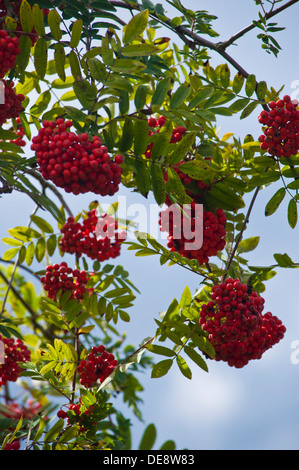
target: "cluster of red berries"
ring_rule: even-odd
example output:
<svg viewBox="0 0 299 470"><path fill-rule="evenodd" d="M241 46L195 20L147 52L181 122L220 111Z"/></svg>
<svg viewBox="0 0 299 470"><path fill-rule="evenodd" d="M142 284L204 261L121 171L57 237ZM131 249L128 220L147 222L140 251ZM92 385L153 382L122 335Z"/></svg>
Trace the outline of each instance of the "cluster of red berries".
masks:
<svg viewBox="0 0 299 470"><path fill-rule="evenodd" d="M16 94L14 87L14 82L9 82L3 79L0 83L0 128L9 118L18 118L22 110L22 101L24 101L25 97L23 94Z"/></svg>
<svg viewBox="0 0 299 470"><path fill-rule="evenodd" d="M225 227L226 223L226 218L223 209L217 209L215 215L212 211L200 210L200 205L193 201L190 205L186 205L182 208L185 212L184 214L181 209L175 205L170 206L165 210L160 212L159 224L161 231L168 232L168 241L167 246L172 252L176 251L186 258L197 260L200 265L207 263L210 257L215 255L225 247L226 241L225 239L226 233Z"/></svg>
<svg viewBox="0 0 299 470"><path fill-rule="evenodd" d="M89 192L93 192L102 196L111 196L118 191L121 180L122 169L120 165L123 161L122 155L115 155L114 161L110 158L107 148L101 142L99 136L93 136L91 142L86 132L78 135L74 132L70 132L69 129L72 125L72 121L67 121L62 118L57 118L56 121L44 121L42 126L39 131L37 136L33 137L31 148L36 154L39 170L46 180L50 180L57 186L63 188L67 192L77 195Z"/></svg>
<svg viewBox="0 0 299 470"><path fill-rule="evenodd" d="M23 0L16 0L11 2L7 2L11 5L12 10L7 11L7 5L5 0L0 0L0 28L3 29L4 20L7 15L13 17L17 23L16 28L13 32L15 36L19 37L25 34L30 38L33 46L36 42L38 40L38 36L34 27L30 33L24 33L22 27L20 19L20 7ZM44 16L47 16L50 10L44 8L42 9Z"/></svg>
<svg viewBox="0 0 299 470"><path fill-rule="evenodd" d="M8 381L15 382L18 378L23 369L22 369L18 363L24 363L30 360L30 352L26 345L19 338L15 340L12 338L5 338L0 335L1 348L4 347L4 358L1 357L0 368L0 386L6 385Z"/></svg>
<svg viewBox="0 0 299 470"><path fill-rule="evenodd" d="M125 232L117 232L118 228L118 223L113 216L103 213L99 219L95 209L88 212L86 217L82 223L76 222L73 217L69 217L61 230L63 235L59 242L60 251L71 254L75 254L80 257L83 254L94 260L102 262L111 258L115 258L120 255L121 243L125 240L126 236Z"/></svg>
<svg viewBox="0 0 299 470"><path fill-rule="evenodd" d="M233 366L237 368L242 368L251 360L261 358L264 352L280 341L283 337L286 329L280 320L269 312L262 315L264 307L264 299L255 292L251 292L251 288L237 279L228 278L218 285L213 286L211 296L211 300L207 303L202 305L199 314L199 321L203 330L207 332L209 340L215 348L215 360L227 362L229 366Z"/></svg>
<svg viewBox="0 0 299 470"><path fill-rule="evenodd" d="M286 95L281 99L269 102L270 111L263 110L258 117L259 122L264 125L263 133L259 138L261 149L268 151L270 155L278 157L289 157L293 155L296 155L299 149L299 112L297 100L292 102L290 96Z"/></svg>
<svg viewBox="0 0 299 470"><path fill-rule="evenodd" d="M47 266L45 275L40 278L48 297L56 301L58 292L63 293L67 291L71 291L71 295L70 298L80 300L82 300L86 292L92 290L86 287L86 285L90 278L89 274L85 270L73 269L68 266L66 262L61 262L60 264L56 263L56 264Z"/></svg>
<svg viewBox="0 0 299 470"><path fill-rule="evenodd" d="M15 440L11 443L9 443L5 444L4 449L5 450L19 450L20 448L20 442L19 440Z"/></svg>
<svg viewBox="0 0 299 470"><path fill-rule="evenodd" d="M152 117L148 119L148 125L150 129L149 128L148 135L150 136L160 132L161 128L165 125L166 121L166 120L165 116L160 116L157 120L156 118ZM175 143L179 142L182 138L186 131L186 128L182 126L178 126L174 129L173 129L171 138L170 143ZM145 154L146 158L150 159L152 150L154 144L150 143L147 147Z"/></svg>
<svg viewBox="0 0 299 470"><path fill-rule="evenodd" d="M5 30L0 30L0 77L1 79L5 76L7 72L14 68L15 66L16 57L20 54L21 51L19 45L19 38L15 37L13 38L9 36Z"/></svg>
<svg viewBox="0 0 299 470"><path fill-rule="evenodd" d="M84 387L89 388L95 386L98 381L101 383L112 373L117 365L117 361L112 353L108 353L103 345L98 346L91 347L91 352L87 354L86 359L82 359L77 369L80 375L80 382Z"/></svg>

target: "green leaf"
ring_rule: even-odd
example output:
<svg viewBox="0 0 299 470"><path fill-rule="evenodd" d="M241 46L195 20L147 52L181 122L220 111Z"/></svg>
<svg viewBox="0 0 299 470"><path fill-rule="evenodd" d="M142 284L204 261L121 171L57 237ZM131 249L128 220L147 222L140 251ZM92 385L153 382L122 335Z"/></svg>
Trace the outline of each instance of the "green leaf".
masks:
<svg viewBox="0 0 299 470"><path fill-rule="evenodd" d="M40 238L37 242L35 248L35 255L38 262L40 262L43 260L46 250L46 243L44 238Z"/></svg>
<svg viewBox="0 0 299 470"><path fill-rule="evenodd" d="M122 136L119 143L119 148L120 152L125 152L127 151L132 147L134 139L134 124L133 120L129 119L127 119L124 123L122 131Z"/></svg>
<svg viewBox="0 0 299 470"><path fill-rule="evenodd" d="M124 44L130 43L131 41L142 34L146 28L148 23L149 17L149 12L148 10L144 10L134 16L125 27L123 33L123 40Z"/></svg>
<svg viewBox="0 0 299 470"><path fill-rule="evenodd" d="M290 227L294 229L296 227L298 219L298 215L297 202L293 199L294 198L290 199L288 206L287 215L288 222L290 226Z"/></svg>
<svg viewBox="0 0 299 470"><path fill-rule="evenodd" d="M83 23L81 19L78 19L73 23L72 28L70 43L70 47L72 48L76 48L78 45L80 41L82 32Z"/></svg>
<svg viewBox="0 0 299 470"><path fill-rule="evenodd" d="M19 250L19 248L13 248L6 250L4 254L3 255L3 260L8 261L12 259L18 254Z"/></svg>
<svg viewBox="0 0 299 470"><path fill-rule="evenodd" d="M52 234L47 240L47 249L49 256L53 256L54 253L56 249L57 244L57 240L56 235Z"/></svg>
<svg viewBox="0 0 299 470"><path fill-rule="evenodd" d="M253 102L249 103L247 107L243 110L241 114L240 119L244 119L248 117L256 108L259 104L259 102L255 101L251 101Z"/></svg>
<svg viewBox="0 0 299 470"><path fill-rule="evenodd" d="M151 377L154 378L159 378L166 375L170 369L173 364L173 360L171 359L165 359L167 360L163 360L153 366Z"/></svg>
<svg viewBox="0 0 299 470"><path fill-rule="evenodd" d="M35 246L34 242L31 242L28 246L26 250L26 254L25 259L27 266L30 266L32 263L34 258L35 252Z"/></svg>
<svg viewBox="0 0 299 470"><path fill-rule="evenodd" d="M165 201L166 197L166 190L164 178L164 175L160 164L156 164L152 163L150 167L150 169L152 180L153 193L156 201L158 205L162 205Z"/></svg>
<svg viewBox="0 0 299 470"><path fill-rule="evenodd" d="M252 251L258 246L260 239L259 235L242 240L239 244L238 247L238 252L241 253Z"/></svg>
<svg viewBox="0 0 299 470"><path fill-rule="evenodd" d="M36 215L31 215L31 219L39 229L40 228L43 232L48 233L54 233L54 230L50 223L48 222L44 219Z"/></svg>
<svg viewBox="0 0 299 470"><path fill-rule="evenodd" d="M170 162L169 163L173 165L178 163L182 161L194 143L196 136L196 132L187 132L183 137L181 141L177 143L173 152L170 158Z"/></svg>
<svg viewBox="0 0 299 470"><path fill-rule="evenodd" d="M134 128L134 152L135 156L140 156L144 154L147 148L148 142L148 124L146 119L138 119L135 121Z"/></svg>
<svg viewBox="0 0 299 470"><path fill-rule="evenodd" d="M122 50L122 55L126 56L127 57L133 57L146 56L154 54L158 51L157 47L155 45L151 44L143 43L145 44L136 44L127 46L123 49Z"/></svg>
<svg viewBox="0 0 299 470"><path fill-rule="evenodd" d="M29 62L32 44L32 42L29 36L23 35L20 38L20 45L21 53L17 55L16 60L16 70L20 73L24 72L25 71L27 67ZM26 87L24 86L23 90L18 89L18 93L23 93L26 95L27 90L29 89L33 89L33 87L34 83L28 82Z"/></svg>
<svg viewBox="0 0 299 470"><path fill-rule="evenodd" d="M96 97L96 87L94 88L90 85L89 81L85 79L77 79L73 84L73 88L76 95L78 99L84 108L88 110L91 109L94 104Z"/></svg>
<svg viewBox="0 0 299 470"><path fill-rule="evenodd" d="M144 160L138 159L135 163L135 167L136 171L135 176L135 180L137 187L137 188L142 195L146 197L151 188L151 182L149 173L148 169Z"/></svg>
<svg viewBox="0 0 299 470"><path fill-rule="evenodd" d="M245 79L243 75L238 72L235 76L233 81L232 88L234 92L236 94L240 92L243 86Z"/></svg>
<svg viewBox="0 0 299 470"><path fill-rule="evenodd" d="M192 376L192 373L184 358L182 356L178 355L176 359L177 364L179 368L179 369L184 376L190 380L191 380Z"/></svg>
<svg viewBox="0 0 299 470"><path fill-rule="evenodd" d="M81 77L81 69L77 54L76 53L76 52L72 50L69 55L69 61L71 69L72 75L75 78L73 79L77 79L79 77ZM63 100L63 96L61 99Z"/></svg>
<svg viewBox="0 0 299 470"><path fill-rule="evenodd" d="M51 32L53 36L56 41L60 41L62 37L62 32L60 28L61 19L56 9L52 9L49 11L48 18L48 22Z"/></svg>
<svg viewBox="0 0 299 470"><path fill-rule="evenodd" d="M160 450L168 451L171 450L176 450L176 445L174 441L172 440L168 440L163 443L163 444L160 448Z"/></svg>
<svg viewBox="0 0 299 470"><path fill-rule="evenodd" d="M283 268L292 267L294 264L292 260L286 253L282 254L277 253L273 255L275 256L274 257L280 267L285 267Z"/></svg>
<svg viewBox="0 0 299 470"><path fill-rule="evenodd" d="M99 59L95 58L91 58L87 60L87 62L92 78L100 82L103 82L107 76L107 71L105 66Z"/></svg>
<svg viewBox="0 0 299 470"><path fill-rule="evenodd" d="M268 90L267 89L267 83L264 81L260 81L257 86L257 90L256 93L259 100L264 100L264 99L266 95Z"/></svg>
<svg viewBox="0 0 299 470"><path fill-rule="evenodd" d="M127 74L138 73L145 69L146 65L139 61L134 59L116 59L111 68L114 72Z"/></svg>
<svg viewBox="0 0 299 470"><path fill-rule="evenodd" d="M265 216L269 216L276 212L276 211L280 205L284 198L286 194L286 192L285 188L279 188L271 198L266 205L265 210Z"/></svg>
<svg viewBox="0 0 299 470"><path fill-rule="evenodd" d="M63 419L62 418L58 420L54 425L46 434L44 438L44 442L47 443L47 442L51 442L59 435L65 424Z"/></svg>
<svg viewBox="0 0 299 470"><path fill-rule="evenodd" d="M185 346L184 351L189 357L192 360L202 369L207 372L208 372L208 368L206 363L200 354L199 354L192 348L188 346Z"/></svg>
<svg viewBox="0 0 299 470"><path fill-rule="evenodd" d="M138 448L140 450L151 450L156 440L157 435L157 431L155 425L151 423L152 424L149 424L145 430Z"/></svg>
<svg viewBox="0 0 299 470"><path fill-rule="evenodd" d="M33 28L33 21L31 7L27 0L23 0L20 7L20 14L19 12L20 18L20 22L22 27L22 31L25 33L31 33Z"/></svg>
<svg viewBox="0 0 299 470"><path fill-rule="evenodd" d="M135 106L137 110L143 109L145 107L147 99L147 95L149 91L149 88L145 85L139 85L136 90L134 101Z"/></svg>
<svg viewBox="0 0 299 470"><path fill-rule="evenodd" d="M227 64L222 64L220 67L220 79L221 83L224 88L228 88L230 83L230 70Z"/></svg>

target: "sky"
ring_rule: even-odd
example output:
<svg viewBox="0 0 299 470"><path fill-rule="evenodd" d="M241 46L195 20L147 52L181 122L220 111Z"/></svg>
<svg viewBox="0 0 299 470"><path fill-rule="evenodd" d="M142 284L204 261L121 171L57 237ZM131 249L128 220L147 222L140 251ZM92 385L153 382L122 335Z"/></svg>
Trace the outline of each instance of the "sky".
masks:
<svg viewBox="0 0 299 470"><path fill-rule="evenodd" d="M242 369L234 369L221 362L208 361L209 373L192 366L193 377L191 381L182 376L174 366L164 378L150 379L150 371L137 377L144 386L142 412L145 423L139 423L132 414L133 432L133 444L137 447L146 424L154 423L158 430L156 449L167 439L173 439L178 449L209 450L297 450L299 446L299 399L297 390L299 385L299 365L296 353L299 342L298 271L280 269L275 277L267 282L265 294L265 311L270 311L282 320L287 329L284 339L272 349L266 352L260 361L252 361ZM143 339L152 335L156 330L155 318L166 309L174 297L179 298L187 284L193 294L199 286L198 276L178 267L160 266L158 257L135 258L133 252L123 251L117 262L129 270L131 279L141 291L130 311L131 323L118 326L127 332L127 342L137 346ZM229 53L250 73L255 73L258 80L266 80L268 85L278 89L285 84L283 94L292 94L294 98L299 98L299 74L297 54L298 39L296 35L299 3L272 20L287 28L275 36L282 48L277 58L262 51L255 31L250 32L229 49ZM245 237L260 235L260 242L256 250L250 254L250 264L267 265L273 262L273 253L288 253L296 262L299 258L298 247L299 225L293 230L288 226L286 216L287 200L272 217L264 218L264 206L281 183L277 183L260 191ZM257 17L257 8L254 1L220 0L201 1L199 7L195 0L185 0L184 5L193 10L199 8L219 17L214 23L214 28L220 35L219 41L223 41L246 26ZM8 228L27 223L33 204L21 194L14 193L0 198L0 212L1 216L0 237L6 236ZM219 119L217 123L221 135L229 131L241 138L250 133L257 139L260 132L260 126L257 121L258 110L245 120L240 121L238 116ZM92 194L78 197L65 196L75 213L85 209L94 198ZM145 199L121 187L119 194L126 196L128 206L134 202L145 204ZM215 66L225 61L214 53L210 63ZM162 1L171 16L174 10ZM155 204L150 197L146 204ZM124 414L131 416L124 407Z"/></svg>

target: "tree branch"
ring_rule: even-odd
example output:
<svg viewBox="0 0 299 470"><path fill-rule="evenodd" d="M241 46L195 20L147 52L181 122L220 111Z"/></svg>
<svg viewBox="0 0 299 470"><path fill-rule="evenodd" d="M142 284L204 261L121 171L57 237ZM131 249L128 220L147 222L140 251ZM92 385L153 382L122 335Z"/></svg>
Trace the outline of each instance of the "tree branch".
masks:
<svg viewBox="0 0 299 470"><path fill-rule="evenodd" d="M220 47L219 49L223 51L237 40L256 27L252 22L251 24L246 27L234 35L229 39L226 41L220 43ZM274 10L272 10L264 15L264 18L267 20L275 16L291 6L297 3L298 3L299 0L290 0L285 4Z"/></svg>

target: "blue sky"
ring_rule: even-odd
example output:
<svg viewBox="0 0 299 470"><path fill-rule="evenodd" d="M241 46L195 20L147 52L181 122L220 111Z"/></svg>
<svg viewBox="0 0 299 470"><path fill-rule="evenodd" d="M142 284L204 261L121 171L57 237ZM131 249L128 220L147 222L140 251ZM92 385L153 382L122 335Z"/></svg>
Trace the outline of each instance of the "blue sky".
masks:
<svg viewBox="0 0 299 470"><path fill-rule="evenodd" d="M297 299L298 271L280 269L272 280L268 281L264 295L266 311L270 311L281 319L287 327L285 338L258 361L253 361L241 370L229 368L226 364L210 361L208 374L192 366L193 377L190 382L174 368L162 379L151 379L149 372L139 377L145 388L142 410L145 423L141 424L132 417L134 424L134 446L138 443L145 425L154 422L158 430L157 447L167 439L173 439L179 449L186 448L195 450L280 449L298 449L299 435L298 415L299 411L298 387L299 383L299 365L291 363L292 345L293 341L299 340L299 310ZM119 329L127 331L128 342L137 345L145 338L154 334L156 326L154 320L160 312L166 309L174 297L179 298L187 284L194 293L200 282L197 276L177 267L160 266L159 259L154 257L135 258L132 252L124 252L117 262L128 269L132 280L142 290L131 311L131 323L119 325ZM230 48L229 53L250 73L255 73L258 80L264 80L276 89L285 84L284 94L296 93L296 83L299 79L297 51L298 40L296 35L299 5L295 5L272 20L288 28L276 36L282 48L277 59L263 52L256 37L256 31L252 31ZM261 239L258 248L249 255L251 264L267 265L273 262L273 253L288 253L296 262L299 258L298 245L299 226L293 230L288 226L286 216L286 201L272 217L264 218L265 205L280 183L259 193L247 231L246 236L260 235ZM257 18L257 8L254 1L217 0L196 2L185 0L184 5L191 9L204 9L219 17L213 25L220 34L219 40L225 40ZM21 194L14 193L0 198L0 211L1 215L0 236L6 236L8 228L27 223L33 204ZM257 139L261 129L257 121L258 110L243 122L237 117L219 119L220 134L229 131L242 138L249 132ZM78 197L66 196L74 212L81 212L94 198L92 194ZM121 188L119 195L125 195L129 204L135 202L145 203L144 199ZM213 54L211 65L223 63L222 58ZM166 10L173 11L163 0Z"/></svg>

